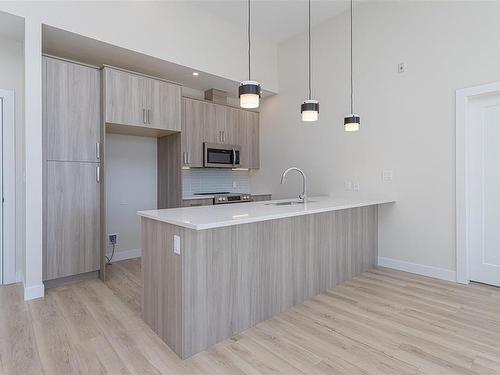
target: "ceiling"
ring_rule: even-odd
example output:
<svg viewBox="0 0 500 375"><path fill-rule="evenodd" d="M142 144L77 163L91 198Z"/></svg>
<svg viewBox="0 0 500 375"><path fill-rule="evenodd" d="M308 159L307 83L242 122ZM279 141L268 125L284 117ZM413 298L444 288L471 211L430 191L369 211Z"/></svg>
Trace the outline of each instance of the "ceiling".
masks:
<svg viewBox="0 0 500 375"><path fill-rule="evenodd" d="M295 35L307 30L308 23L308 0L253 0L251 4L252 24L252 29L255 33L276 43L281 42ZM242 26L246 31L247 9L247 0L192 0L191 3L202 10L219 17L231 23ZM347 10L350 3L346 0L311 0L311 20L313 26L318 24Z"/></svg>
<svg viewBox="0 0 500 375"><path fill-rule="evenodd" d="M24 19L20 17L6 13L0 11L0 36L4 38L11 39L20 42L24 42Z"/></svg>

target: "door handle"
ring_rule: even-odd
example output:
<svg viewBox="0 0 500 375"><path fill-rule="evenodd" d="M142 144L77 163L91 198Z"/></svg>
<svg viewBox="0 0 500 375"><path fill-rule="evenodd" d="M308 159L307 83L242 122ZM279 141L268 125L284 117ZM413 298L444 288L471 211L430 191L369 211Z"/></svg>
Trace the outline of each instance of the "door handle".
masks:
<svg viewBox="0 0 500 375"><path fill-rule="evenodd" d="M143 108L142 110L143 116L143 123L146 124L146 109Z"/></svg>
<svg viewBox="0 0 500 375"><path fill-rule="evenodd" d="M96 169L96 180L99 184L101 182L100 179L101 181L100 176L100 166L97 166Z"/></svg>
<svg viewBox="0 0 500 375"><path fill-rule="evenodd" d="M233 166L235 166L236 162L236 153L234 148L232 149L233 157Z"/></svg>
<svg viewBox="0 0 500 375"><path fill-rule="evenodd" d="M101 155L100 148L100 142L96 142L96 158L99 159L100 159L100 153Z"/></svg>

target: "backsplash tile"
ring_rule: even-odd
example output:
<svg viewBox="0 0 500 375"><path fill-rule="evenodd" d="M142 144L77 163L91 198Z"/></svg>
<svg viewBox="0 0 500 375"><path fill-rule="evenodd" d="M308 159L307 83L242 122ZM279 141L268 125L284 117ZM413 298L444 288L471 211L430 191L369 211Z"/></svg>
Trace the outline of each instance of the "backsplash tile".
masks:
<svg viewBox="0 0 500 375"><path fill-rule="evenodd" d="M250 192L250 180L249 171L234 171L229 169L215 168L194 168L187 170L182 170L182 195L187 196L199 193L223 191L246 193ZM233 187L233 182L236 182L236 187Z"/></svg>

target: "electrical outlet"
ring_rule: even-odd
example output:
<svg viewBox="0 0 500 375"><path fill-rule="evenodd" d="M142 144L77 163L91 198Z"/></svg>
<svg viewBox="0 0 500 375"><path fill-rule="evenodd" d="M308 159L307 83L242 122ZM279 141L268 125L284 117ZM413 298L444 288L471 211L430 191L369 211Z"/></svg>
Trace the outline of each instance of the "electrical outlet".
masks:
<svg viewBox="0 0 500 375"><path fill-rule="evenodd" d="M356 192L360 191L360 186L359 182L355 182L354 184L353 182L353 191L357 191Z"/></svg>
<svg viewBox="0 0 500 375"><path fill-rule="evenodd" d="M111 233L113 234L108 234L108 240L110 246L115 245L117 244L118 234L119 233Z"/></svg>
<svg viewBox="0 0 500 375"><path fill-rule="evenodd" d="M174 235L173 238L173 242L174 254L180 255L180 236L176 235Z"/></svg>
<svg viewBox="0 0 500 375"><path fill-rule="evenodd" d="M399 63L398 66L398 73L404 73L405 69L404 63Z"/></svg>

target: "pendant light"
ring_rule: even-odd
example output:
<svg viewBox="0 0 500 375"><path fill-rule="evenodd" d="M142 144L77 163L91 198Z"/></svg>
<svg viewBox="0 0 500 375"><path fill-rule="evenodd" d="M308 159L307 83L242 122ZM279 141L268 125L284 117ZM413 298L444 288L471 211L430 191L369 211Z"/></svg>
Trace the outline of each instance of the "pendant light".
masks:
<svg viewBox="0 0 500 375"><path fill-rule="evenodd" d="M350 106L351 113L344 118L344 130L349 132L354 131L358 131L360 126L360 116L353 112L353 0L350 0L350 70L351 78L350 85L351 89Z"/></svg>
<svg viewBox="0 0 500 375"><path fill-rule="evenodd" d="M259 83L251 80L251 17L251 13L250 0L248 0L248 80L240 82L239 90L240 108L258 108L261 95L261 88Z"/></svg>
<svg viewBox="0 0 500 375"><path fill-rule="evenodd" d="M308 82L309 94L308 99L304 101L301 105L301 113L302 121L308 122L317 121L319 114L319 102L312 99L311 90L311 0L308 0L308 63Z"/></svg>

